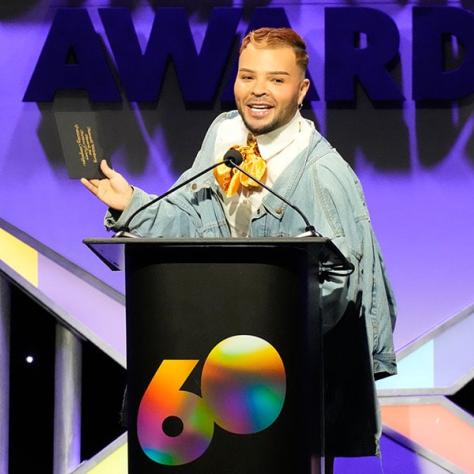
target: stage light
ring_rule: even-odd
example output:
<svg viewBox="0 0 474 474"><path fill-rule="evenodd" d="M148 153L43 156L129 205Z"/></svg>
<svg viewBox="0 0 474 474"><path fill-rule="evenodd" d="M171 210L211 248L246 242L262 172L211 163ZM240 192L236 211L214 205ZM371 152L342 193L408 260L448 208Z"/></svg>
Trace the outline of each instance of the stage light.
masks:
<svg viewBox="0 0 474 474"><path fill-rule="evenodd" d="M25 359L28 364L32 364L34 361L34 357L30 355L27 355Z"/></svg>

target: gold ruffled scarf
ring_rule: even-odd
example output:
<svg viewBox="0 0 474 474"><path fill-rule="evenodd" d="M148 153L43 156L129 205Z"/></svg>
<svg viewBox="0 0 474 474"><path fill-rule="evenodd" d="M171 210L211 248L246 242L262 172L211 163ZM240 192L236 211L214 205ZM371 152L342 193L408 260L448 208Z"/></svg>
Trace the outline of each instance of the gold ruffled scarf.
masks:
<svg viewBox="0 0 474 474"><path fill-rule="evenodd" d="M259 184L235 168L229 168L227 165L223 164L214 169L214 175L216 180L226 197L232 197L240 190L241 186L250 189L256 189L261 188ZM267 166L265 160L261 157L256 139L253 135L248 134L247 145L237 145L230 147L237 150L242 154L243 161L240 167L264 183L266 176L266 170Z"/></svg>

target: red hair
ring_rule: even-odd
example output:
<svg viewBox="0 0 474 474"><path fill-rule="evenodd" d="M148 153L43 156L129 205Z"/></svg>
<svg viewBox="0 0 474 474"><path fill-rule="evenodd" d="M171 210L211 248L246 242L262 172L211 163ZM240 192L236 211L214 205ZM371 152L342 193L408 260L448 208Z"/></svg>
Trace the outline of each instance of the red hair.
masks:
<svg viewBox="0 0 474 474"><path fill-rule="evenodd" d="M243 38L240 49L240 54L251 43L257 48L267 48L290 47L293 49L296 57L296 62L305 72L307 67L309 59L304 40L293 30L289 28L271 28L265 27L250 32Z"/></svg>

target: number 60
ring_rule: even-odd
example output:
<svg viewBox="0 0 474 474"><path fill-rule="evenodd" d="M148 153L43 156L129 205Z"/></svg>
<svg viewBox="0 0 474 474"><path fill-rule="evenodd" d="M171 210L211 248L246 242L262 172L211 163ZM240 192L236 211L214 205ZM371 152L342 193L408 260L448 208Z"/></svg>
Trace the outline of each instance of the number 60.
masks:
<svg viewBox="0 0 474 474"><path fill-rule="evenodd" d="M286 379L285 370L281 357L273 346L263 339L248 335L238 335L223 340L212 349L204 363L201 378L201 396L180 389L199 361L166 359L162 361L146 390L140 403L137 420L137 433L141 448L148 457L159 464L174 466L189 463L202 455L211 443L215 424L229 432L239 434L252 434L266 429L277 419L283 407L286 391ZM177 422L178 428L172 434L166 426L173 422Z"/></svg>

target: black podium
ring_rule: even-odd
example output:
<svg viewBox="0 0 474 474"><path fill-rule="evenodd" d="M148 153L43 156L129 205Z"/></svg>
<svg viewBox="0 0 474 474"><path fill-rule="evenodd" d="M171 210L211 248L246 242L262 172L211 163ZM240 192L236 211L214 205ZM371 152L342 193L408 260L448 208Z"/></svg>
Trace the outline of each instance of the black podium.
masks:
<svg viewBox="0 0 474 474"><path fill-rule="evenodd" d="M88 239L84 242L113 270L126 269L129 474L163 473L242 474L309 474L315 457L324 455L324 426L321 333L319 287L327 265L347 268L348 263L332 242L324 238L212 239Z"/></svg>

